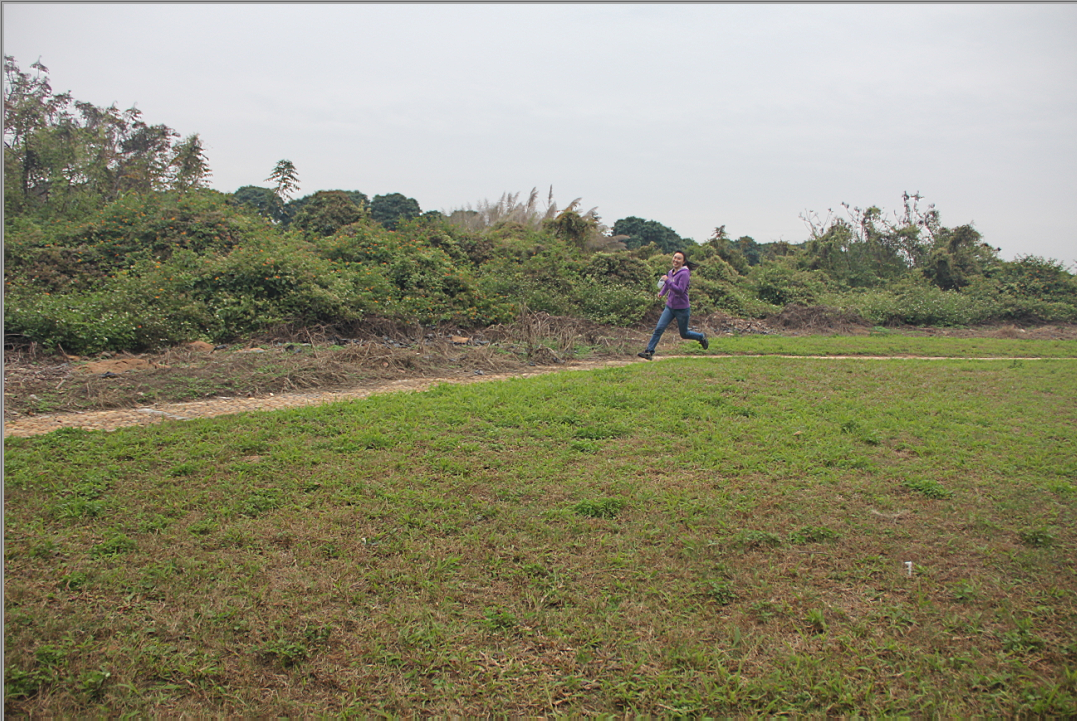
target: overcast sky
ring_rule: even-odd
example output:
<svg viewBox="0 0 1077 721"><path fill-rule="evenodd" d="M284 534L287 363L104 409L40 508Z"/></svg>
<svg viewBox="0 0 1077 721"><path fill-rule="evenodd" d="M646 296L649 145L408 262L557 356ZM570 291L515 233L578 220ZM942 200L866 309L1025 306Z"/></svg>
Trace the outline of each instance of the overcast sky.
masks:
<svg viewBox="0 0 1077 721"><path fill-rule="evenodd" d="M900 210L903 192L919 192L940 211L944 226L972 223L1007 259L1030 253L1077 264L1077 4L163 4L3 3L3 49L25 70L38 59L49 68L53 88L98 105L138 106L148 123L164 123L184 135L199 133L207 150L214 188L230 192L244 185L262 185L278 159L290 159L299 171L301 196L323 189L359 190L370 196L399 192L416 199L424 210L446 211L538 187L543 200L551 187L560 207L579 197L609 225L628 215L656 220L702 243L722 224L732 237L801 242L809 234L800 214L849 205Z"/></svg>

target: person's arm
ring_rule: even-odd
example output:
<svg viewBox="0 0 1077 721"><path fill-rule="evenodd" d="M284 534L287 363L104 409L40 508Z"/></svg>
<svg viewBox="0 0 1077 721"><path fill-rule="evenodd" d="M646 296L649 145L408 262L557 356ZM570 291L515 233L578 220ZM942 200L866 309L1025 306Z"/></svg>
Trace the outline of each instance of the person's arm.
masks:
<svg viewBox="0 0 1077 721"><path fill-rule="evenodd" d="M689 281L689 270L685 267L683 267L675 273L668 276L666 284L662 291L666 292L675 290L679 294L684 294L687 289Z"/></svg>

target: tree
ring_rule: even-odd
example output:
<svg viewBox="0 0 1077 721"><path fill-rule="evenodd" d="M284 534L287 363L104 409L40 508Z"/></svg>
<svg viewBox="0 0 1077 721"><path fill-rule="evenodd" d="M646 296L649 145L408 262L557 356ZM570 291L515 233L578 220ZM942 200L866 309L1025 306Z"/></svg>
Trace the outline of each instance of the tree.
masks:
<svg viewBox="0 0 1077 721"><path fill-rule="evenodd" d="M73 101L70 93L54 94L48 79L48 69L38 61L31 66L36 74L23 73L11 56L4 56L4 173L6 217L11 217L31 211L49 217L72 216L132 191L141 193L172 188L185 189L198 186L208 174L208 166L197 134L174 146L173 139L180 136L166 125L147 125L136 107L121 112L115 105L103 109L87 102Z"/></svg>
<svg viewBox="0 0 1077 721"><path fill-rule="evenodd" d="M679 250L683 251L696 243L681 237L670 228L656 221L631 216L615 222L612 231L615 236L627 236L623 244L629 249L635 249L652 243L660 248L663 252L672 253Z"/></svg>
<svg viewBox="0 0 1077 721"><path fill-rule="evenodd" d="M198 133L189 136L181 143L175 146L172 160L170 164L172 172L171 181L172 188L181 192L206 186L206 181L211 174Z"/></svg>
<svg viewBox="0 0 1077 721"><path fill-rule="evenodd" d="M418 202L412 198L408 198L400 193L391 193L393 194L375 196L370 206L371 217L389 230L395 230L400 222L412 219L420 216L422 212Z"/></svg>
<svg viewBox="0 0 1077 721"><path fill-rule="evenodd" d="M923 266L939 233L938 214L933 205L926 211L920 211L918 204L922 196L905 192L903 196L904 215L895 214L888 218L878 206L861 209L842 202L849 220L835 217L832 209L824 221L812 210L800 215L810 229L810 239L805 245L806 256L803 262L808 269L822 269L836 279L857 287L877 286L902 276L910 269Z"/></svg>
<svg viewBox="0 0 1077 721"><path fill-rule="evenodd" d="M733 245L742 255L747 261L750 266L755 266L761 264L763 257L763 251L761 246L751 236L742 236L735 241Z"/></svg>
<svg viewBox="0 0 1077 721"><path fill-rule="evenodd" d="M321 191L288 201L283 207L283 211L282 221L286 226L291 224L303 209L321 192L327 192L342 193L353 203L357 206L363 208L369 218L369 201L367 195L357 190L333 190L331 191Z"/></svg>
<svg viewBox="0 0 1077 721"><path fill-rule="evenodd" d="M591 233L591 225L588 220L571 208L560 213L550 224L556 236L570 244L582 250L585 246L587 240Z"/></svg>
<svg viewBox="0 0 1077 721"><path fill-rule="evenodd" d="M995 249L983 242L981 234L970 225L964 225L953 229L943 228L939 229L935 244L923 269L924 275L943 290L958 290L970 284L975 276L983 276L988 268L999 263Z"/></svg>
<svg viewBox="0 0 1077 721"><path fill-rule="evenodd" d="M274 183L273 191L282 206L290 200L291 194L299 188L299 180L295 165L289 160L283 159L278 161L272 172L266 181Z"/></svg>
<svg viewBox="0 0 1077 721"><path fill-rule="evenodd" d="M318 236L330 236L341 228L369 217L369 213L364 205L356 205L344 191L318 191L291 220L292 225Z"/></svg>
<svg viewBox="0 0 1077 721"><path fill-rule="evenodd" d="M725 224L717 227L709 240L705 243L703 247L712 247L718 256L736 270L738 274L743 275L748 273L750 265L738 247L734 245L725 229Z"/></svg>
<svg viewBox="0 0 1077 721"><path fill-rule="evenodd" d="M258 214L272 222L279 223L284 221L285 215L280 204L279 199L272 189L258 186L248 186L239 187L233 195L233 203L246 205L254 209Z"/></svg>
<svg viewBox="0 0 1077 721"><path fill-rule="evenodd" d="M29 204L39 205L48 202L48 194L54 180L62 180L62 175L53 171L49 140L61 139L45 137L50 128L63 126L66 136L70 134L73 120L68 108L71 101L70 93L54 95L48 77L48 69L38 61L31 66L37 72L33 76L20 70L13 57L4 56L4 161L5 211L8 216L16 214Z"/></svg>
<svg viewBox="0 0 1077 721"><path fill-rule="evenodd" d="M344 193L356 206L366 206L369 208L370 201L367 195L357 190L350 190L348 191L338 191Z"/></svg>
<svg viewBox="0 0 1077 721"><path fill-rule="evenodd" d="M180 136L174 130L162 124L150 126L143 122L141 111L133 107L121 112L115 105L103 109L86 102L75 102L81 117L77 154L86 161L72 170L85 182L86 188L108 202L127 192L142 193L166 189L169 185L169 172L173 158L172 139Z"/></svg>
<svg viewBox="0 0 1077 721"><path fill-rule="evenodd" d="M1049 301L1073 303L1077 302L1077 277L1068 272L1062 262L1033 255L1021 255L1011 262L1003 262L995 275L1006 292L1019 296Z"/></svg>

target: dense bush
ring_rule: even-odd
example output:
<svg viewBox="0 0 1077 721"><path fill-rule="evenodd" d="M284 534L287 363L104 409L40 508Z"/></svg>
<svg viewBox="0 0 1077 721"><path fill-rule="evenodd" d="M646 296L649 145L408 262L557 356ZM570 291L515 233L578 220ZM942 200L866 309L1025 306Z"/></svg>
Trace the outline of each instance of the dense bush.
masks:
<svg viewBox="0 0 1077 721"><path fill-rule="evenodd" d="M670 269L669 254L648 245L627 252L602 243L582 243L555 224L536 226L507 221L476 231L434 215L398 220L393 231L371 218L356 191L319 193L294 203L292 222L275 222L228 196L207 189L125 195L80 219L49 222L37 216L5 218L5 333L73 353L152 349L199 338L223 343L279 325L346 325L374 316L423 325L446 322L471 327L509 321L523 308L622 326L637 324L659 304L654 281ZM938 234L942 241L922 256L933 263L934 274L910 266L901 277L868 282L870 244L861 247L847 238L856 256L842 259L843 245L827 241L759 261L742 276L710 244L693 248L691 301L696 314L720 311L743 317L766 317L791 304L822 304L856 312L875 324L966 325L995 321L1032 322L1077 321L1077 280L1059 263L1028 255L1011 263L998 260L969 228Z"/></svg>
<svg viewBox="0 0 1077 721"><path fill-rule="evenodd" d="M595 279L589 276L578 287L576 295L579 310L578 314L597 323L621 326L628 326L639 322L654 303L654 294L641 288Z"/></svg>
<svg viewBox="0 0 1077 721"><path fill-rule="evenodd" d="M780 263L757 266L751 273L751 280L754 285L756 295L759 299L776 306L795 304L809 306L816 304L820 295L826 291L825 275L815 272L796 270Z"/></svg>
<svg viewBox="0 0 1077 721"><path fill-rule="evenodd" d="M1008 294L995 282L982 280L972 284L963 291L945 290L923 281L907 280L888 289L827 295L822 298L823 303L846 310L854 310L866 319L878 325L963 326L1002 321L1025 322L1077 322L1077 306Z"/></svg>
<svg viewBox="0 0 1077 721"><path fill-rule="evenodd" d="M356 204L342 191L319 191L296 213L290 224L295 228L317 236L329 236L344 227L361 221L370 217L370 213L365 204Z"/></svg>
<svg viewBox="0 0 1077 721"><path fill-rule="evenodd" d="M79 354L89 354L107 350L140 351L162 347L199 337L212 337L203 330L215 325L206 307L196 301L167 294L147 295L142 283L115 281L98 290L74 292L62 295L32 292L22 289L9 293L5 300L5 331L42 344L45 348Z"/></svg>
<svg viewBox="0 0 1077 721"><path fill-rule="evenodd" d="M1077 277L1067 272L1063 264L1058 261L1031 255L1024 255L1017 258L1014 262L1001 264L994 276L1000 284L1000 291L1009 295L1051 302L1077 304Z"/></svg>

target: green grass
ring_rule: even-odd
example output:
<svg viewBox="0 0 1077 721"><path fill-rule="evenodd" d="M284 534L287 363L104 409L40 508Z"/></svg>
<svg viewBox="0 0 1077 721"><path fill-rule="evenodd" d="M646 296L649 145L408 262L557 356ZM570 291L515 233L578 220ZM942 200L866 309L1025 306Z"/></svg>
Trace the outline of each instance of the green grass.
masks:
<svg viewBox="0 0 1077 721"><path fill-rule="evenodd" d="M792 337L773 335L716 336L711 339L711 352L737 355L756 354L880 356L1069 358L1077 357L1077 343L1071 340L1018 339L982 337L961 338L921 336L895 332L880 332L869 336L817 335ZM695 344L686 344L686 351L701 352Z"/></svg>
<svg viewBox="0 0 1077 721"><path fill-rule="evenodd" d="M104 433L69 430L5 442L5 711L13 715L530 715L569 714L1063 716L1077 714L1077 367L1071 359L1030 362L735 358L677 360L382 396L321 407L163 424Z"/></svg>

